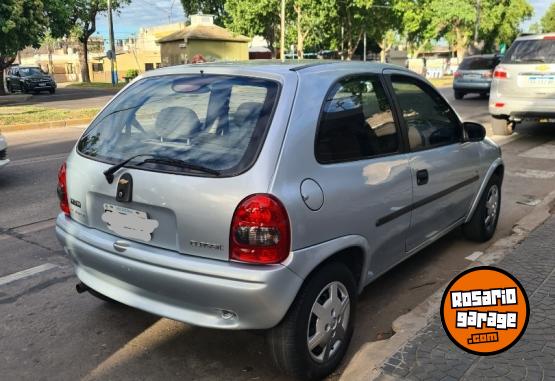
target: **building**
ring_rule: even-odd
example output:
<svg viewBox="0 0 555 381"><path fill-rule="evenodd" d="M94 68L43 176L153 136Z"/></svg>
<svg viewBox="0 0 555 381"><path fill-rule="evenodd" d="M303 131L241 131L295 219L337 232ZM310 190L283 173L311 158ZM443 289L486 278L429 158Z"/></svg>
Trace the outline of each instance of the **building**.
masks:
<svg viewBox="0 0 555 381"><path fill-rule="evenodd" d="M169 66L187 63L196 55L200 54L208 61L222 60L229 61L248 60L249 56L248 45L250 41L249 38L232 32L213 23L213 16L209 15L193 15L191 18L191 25L158 40L160 47L162 62L162 66Z"/></svg>
<svg viewBox="0 0 555 381"><path fill-rule="evenodd" d="M160 47L157 40L176 32L185 29L185 23L174 23L171 24L140 28L137 35L126 39L119 39L115 41L116 53L116 61L119 80L123 80L129 70L135 70L140 73L161 67L161 60ZM89 72L91 81L96 82L111 82L111 63L104 53L100 54L89 56Z"/></svg>

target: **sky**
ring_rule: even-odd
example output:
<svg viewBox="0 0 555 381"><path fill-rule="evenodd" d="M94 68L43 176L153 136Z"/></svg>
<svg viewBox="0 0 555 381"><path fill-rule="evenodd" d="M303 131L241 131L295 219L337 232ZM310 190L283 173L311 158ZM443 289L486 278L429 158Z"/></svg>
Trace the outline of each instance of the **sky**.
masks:
<svg viewBox="0 0 555 381"><path fill-rule="evenodd" d="M114 37L117 39L128 37L137 33L140 27L166 24L170 22L181 22L185 20L184 12L180 0L132 0L130 5L120 9L119 14L114 13ZM108 38L108 20L106 15L97 16L97 32L95 35L101 34L104 38Z"/></svg>
<svg viewBox="0 0 555 381"><path fill-rule="evenodd" d="M184 21L185 18L183 8L180 0L132 0L131 4L121 9L119 15L114 15L114 34L116 39L128 37L137 32L140 27L158 25L167 23L171 20L173 22ZM550 0L528 0L534 8L534 15L532 19L522 24L521 28L526 31L531 24L538 21L546 11L551 2ZM108 39L108 25L107 16L103 15L97 18L97 35L99 34Z"/></svg>

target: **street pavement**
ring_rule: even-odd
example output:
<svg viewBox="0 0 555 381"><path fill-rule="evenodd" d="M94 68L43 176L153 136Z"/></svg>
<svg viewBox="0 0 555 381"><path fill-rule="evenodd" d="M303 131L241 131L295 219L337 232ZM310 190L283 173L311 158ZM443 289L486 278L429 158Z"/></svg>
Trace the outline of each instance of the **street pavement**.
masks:
<svg viewBox="0 0 555 381"><path fill-rule="evenodd" d="M11 133L6 134L12 163L0 171L0 261L0 378L5 379L31 380L42 379L72 380L77 379L115 379L130 380L155 378L201 380L286 380L272 367L262 334L258 332L232 332L203 329L161 318L120 305L111 305L86 294L78 295L74 289L76 281L70 264L54 236L53 227L58 208L55 192L57 170L81 133L79 127ZM357 310L358 320L355 334L345 365L363 344L392 336L391 324L394 319L412 309L471 262L467 257L486 248L488 244L477 244L466 241L458 229L395 268L368 287L361 295ZM555 125L532 126L528 125L517 128L518 135L502 140L506 172L500 221L494 240L509 234L513 224L525 215L555 187ZM452 103L464 119L487 121L487 100L470 98ZM89 102L97 97L83 99L63 100L59 102ZM443 90L452 102L451 90Z"/></svg>
<svg viewBox="0 0 555 381"><path fill-rule="evenodd" d="M467 353L455 346L446 335L438 315L411 340L385 363L382 374L378 379L401 378L407 380L503 380L555 380L555 255L555 217L551 217L519 245L502 259L496 266L509 272L521 282L529 298L531 314L527 330L520 340L509 351L493 356L478 356Z"/></svg>
<svg viewBox="0 0 555 381"><path fill-rule="evenodd" d="M77 88L61 86L57 89L55 94L50 94L46 92L42 92L38 94L31 94L27 100L15 100L11 103L6 103L7 106L19 106L30 105L40 107L68 109L89 108L99 108L105 105L114 95L116 91L109 88Z"/></svg>

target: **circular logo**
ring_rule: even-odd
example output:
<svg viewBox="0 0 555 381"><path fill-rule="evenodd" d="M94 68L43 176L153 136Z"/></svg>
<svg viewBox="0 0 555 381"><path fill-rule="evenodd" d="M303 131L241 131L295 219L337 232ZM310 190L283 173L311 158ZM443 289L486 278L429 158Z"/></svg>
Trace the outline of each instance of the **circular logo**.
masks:
<svg viewBox="0 0 555 381"><path fill-rule="evenodd" d="M470 353L478 355L493 355L507 350L518 341L525 331L529 318L529 301L524 289L517 279L506 271L494 267L484 266L470 269L463 272L450 282L443 295L440 314L444 329L451 340L462 349Z"/></svg>

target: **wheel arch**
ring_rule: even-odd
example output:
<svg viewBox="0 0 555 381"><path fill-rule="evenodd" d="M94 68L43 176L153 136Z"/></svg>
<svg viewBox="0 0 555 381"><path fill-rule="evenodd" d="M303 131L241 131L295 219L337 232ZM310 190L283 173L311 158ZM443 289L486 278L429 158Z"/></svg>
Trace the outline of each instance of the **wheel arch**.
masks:
<svg viewBox="0 0 555 381"><path fill-rule="evenodd" d="M469 211L464 222L469 222L475 212L478 205L480 199L482 195L485 190L487 184L493 175L498 175L503 182L504 172L504 164L501 158L497 158L490 166L483 177L482 181L478 190L474 198Z"/></svg>

